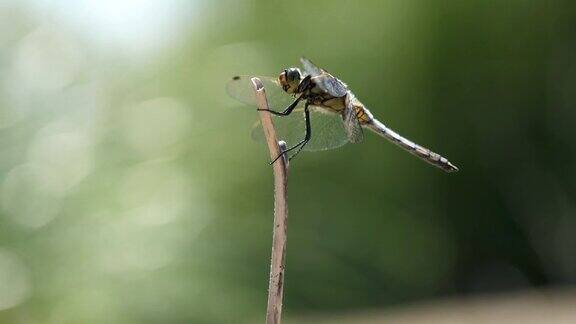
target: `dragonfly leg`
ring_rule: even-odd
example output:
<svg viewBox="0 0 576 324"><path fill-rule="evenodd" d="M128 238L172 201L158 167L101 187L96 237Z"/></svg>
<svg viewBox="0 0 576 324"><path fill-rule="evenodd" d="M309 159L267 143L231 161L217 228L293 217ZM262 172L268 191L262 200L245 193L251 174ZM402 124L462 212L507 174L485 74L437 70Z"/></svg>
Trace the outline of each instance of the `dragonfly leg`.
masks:
<svg viewBox="0 0 576 324"><path fill-rule="evenodd" d="M305 138L299 143L294 147L300 146L297 150L293 155L289 157L289 161L290 160L297 156L304 147L309 141L311 138L311 130L310 115L308 106L308 102L305 106L305 117L306 131Z"/></svg>
<svg viewBox="0 0 576 324"><path fill-rule="evenodd" d="M295 149L297 149L297 150L293 155L289 157L289 160L293 159L303 148L308 142L311 138L311 130L310 115L308 106L307 102L304 108L305 113L305 117L306 131L305 137L303 140L291 147L280 153L274 160L269 163L272 164L286 153Z"/></svg>
<svg viewBox="0 0 576 324"><path fill-rule="evenodd" d="M257 111L267 111L271 113L272 114L280 116L288 116L294 109L302 99L304 94L302 94L297 98L286 108L282 111L281 112L268 109L257 109Z"/></svg>

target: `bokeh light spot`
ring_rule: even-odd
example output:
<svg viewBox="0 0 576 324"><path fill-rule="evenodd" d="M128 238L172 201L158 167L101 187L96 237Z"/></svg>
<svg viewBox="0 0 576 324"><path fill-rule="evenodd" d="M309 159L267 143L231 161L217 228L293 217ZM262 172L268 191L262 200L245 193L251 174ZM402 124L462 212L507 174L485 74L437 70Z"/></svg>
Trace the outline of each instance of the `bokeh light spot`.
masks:
<svg viewBox="0 0 576 324"><path fill-rule="evenodd" d="M190 194L189 181L185 173L179 170L174 166L167 163L151 161L151 162L143 163L129 170L123 179L119 189L119 198L123 206L132 219L141 224L154 225L164 224L175 220L182 212L186 211Z"/></svg>
<svg viewBox="0 0 576 324"><path fill-rule="evenodd" d="M32 291L32 284L30 278L28 269L16 255L5 249L0 248L0 311L14 307L25 301Z"/></svg>
<svg viewBox="0 0 576 324"><path fill-rule="evenodd" d="M173 98L158 98L149 100L134 105L126 106L124 109L122 128L128 143L137 150L147 156L155 155L159 153L164 149L184 138L189 129L190 121L190 109L186 107Z"/></svg>
<svg viewBox="0 0 576 324"><path fill-rule="evenodd" d="M69 190L87 176L93 170L93 157L91 143L87 136L78 131L74 132L67 132L48 135L41 131L31 145L28 153L29 161L44 168L45 172L41 175L42 179L43 185L55 195L62 196Z"/></svg>
<svg viewBox="0 0 576 324"><path fill-rule="evenodd" d="M2 209L6 212L6 216L17 224L31 228L38 228L43 226L50 222L60 210L60 201L47 187L42 179L48 171L42 167L30 164L24 164L16 167L9 172L2 184L1 193L1 201Z"/></svg>
<svg viewBox="0 0 576 324"><path fill-rule="evenodd" d="M12 84L17 85L24 90L44 92L58 90L71 83L75 78L82 66L83 58L79 50L73 42L62 33L52 27L41 27L23 38L17 48L14 56Z"/></svg>

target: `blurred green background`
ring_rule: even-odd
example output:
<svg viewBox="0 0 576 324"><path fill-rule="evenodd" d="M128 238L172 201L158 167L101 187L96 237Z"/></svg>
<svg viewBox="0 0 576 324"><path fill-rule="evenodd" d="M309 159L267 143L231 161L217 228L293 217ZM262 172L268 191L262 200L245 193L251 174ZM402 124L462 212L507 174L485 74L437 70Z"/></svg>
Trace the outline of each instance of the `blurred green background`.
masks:
<svg viewBox="0 0 576 324"><path fill-rule="evenodd" d="M266 302L272 222L272 176L265 145L251 141L249 133L257 113L225 96L225 81L237 74L275 75L305 55L345 81L376 117L400 133L448 157L462 171L447 175L369 133L363 143L325 152L301 154L291 165L289 191L290 208L284 314L288 319L310 314L330 314L384 309L416 302L546 287L568 287L576 282L576 34L576 4L572 1L441 1L437 0L349 1L0 1L0 323L263 323Z"/></svg>

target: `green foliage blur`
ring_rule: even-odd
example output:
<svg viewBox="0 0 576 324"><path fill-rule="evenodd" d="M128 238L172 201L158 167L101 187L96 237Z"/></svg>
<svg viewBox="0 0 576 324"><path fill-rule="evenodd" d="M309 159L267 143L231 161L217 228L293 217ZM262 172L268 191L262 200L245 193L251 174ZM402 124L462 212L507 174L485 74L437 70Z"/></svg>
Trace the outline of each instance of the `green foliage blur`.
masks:
<svg viewBox="0 0 576 324"><path fill-rule="evenodd" d="M285 296L285 317L311 313L342 313L440 298L553 286L567 286L576 282L576 69L576 4L572 1L432 1L428 0L354 1L128 1L119 3L108 1L4 1L0 6L0 323L263 323L266 303L272 223L272 175L265 146L249 139L256 112L225 96L225 81L237 74L276 75L305 55L346 82L378 119L405 136L444 155L460 168L459 174L445 174L368 132L363 143L325 152L303 153L291 164L289 190L290 208Z"/></svg>

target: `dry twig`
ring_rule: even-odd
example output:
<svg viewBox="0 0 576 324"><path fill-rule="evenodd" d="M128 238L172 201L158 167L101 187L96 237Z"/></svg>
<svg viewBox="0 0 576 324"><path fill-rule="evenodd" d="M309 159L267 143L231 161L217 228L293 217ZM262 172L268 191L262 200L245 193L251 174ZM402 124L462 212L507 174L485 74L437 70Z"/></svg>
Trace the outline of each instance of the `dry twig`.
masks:
<svg viewBox="0 0 576 324"><path fill-rule="evenodd" d="M283 296L284 272L288 207L287 202L287 188L288 162L285 155L284 158L279 159L273 164L274 182L274 216L273 239L270 274L267 309L267 324L277 324L281 323L282 306ZM281 148L277 139L270 113L264 111L260 111L260 116L263 129L269 150L271 159L275 159L286 148ZM252 82L254 89L257 102L260 109L269 109L264 87L259 78L253 78Z"/></svg>

